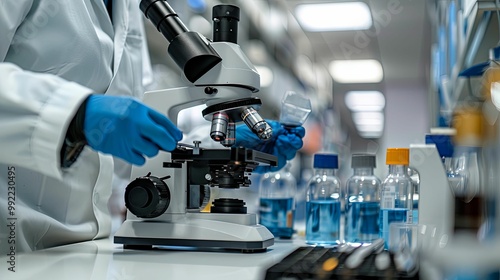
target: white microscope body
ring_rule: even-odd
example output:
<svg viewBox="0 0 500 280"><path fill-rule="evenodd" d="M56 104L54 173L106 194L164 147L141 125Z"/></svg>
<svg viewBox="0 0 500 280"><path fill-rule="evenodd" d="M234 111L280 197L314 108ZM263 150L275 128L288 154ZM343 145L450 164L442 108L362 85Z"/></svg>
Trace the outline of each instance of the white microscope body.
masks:
<svg viewBox="0 0 500 280"><path fill-rule="evenodd" d="M233 249L251 252L265 250L274 243L274 237L267 228L257 223L256 214L246 213L244 202L236 199L222 199L222 205L213 206L210 213L201 211L208 196L209 187L237 188L248 186L250 182L247 177L258 164L277 165L276 157L256 151L243 148L233 148L205 149L195 142L195 145L182 144L173 152L160 152L156 157L148 159L143 166L132 167L131 181L125 193L125 199L128 210L126 220L115 234L114 242L123 244L127 248L159 246L175 246L226 249ZM197 77L190 77L187 68L197 69L197 65L179 65L184 71L183 79L186 83L185 87L146 92L144 96L144 103L165 114L176 125L180 110L206 103L207 108L201 112L209 122L222 115L231 124L242 120L258 134L254 129L258 125L269 127L256 112L260 107L260 99L251 96L260 88L260 76L236 43L224 41L209 42L198 34L190 34L195 41L199 39L223 59ZM156 21L161 23L177 17L165 1L142 1L141 8L152 21L159 17L153 13L162 12L169 15ZM211 133L219 131L223 134L227 133L227 140L231 140L231 131L225 129L226 122L219 128L220 122L213 121ZM223 6L233 13L236 6ZM264 136L273 130L260 129ZM168 51L173 55L171 47L176 42L172 40ZM181 44L180 52L184 51ZM174 25L182 24L177 21Z"/></svg>

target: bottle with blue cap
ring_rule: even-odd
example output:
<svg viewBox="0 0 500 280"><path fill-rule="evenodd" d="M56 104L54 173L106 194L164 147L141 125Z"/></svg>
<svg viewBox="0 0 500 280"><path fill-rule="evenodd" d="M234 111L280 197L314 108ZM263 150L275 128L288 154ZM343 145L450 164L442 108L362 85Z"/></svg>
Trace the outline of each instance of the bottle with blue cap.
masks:
<svg viewBox="0 0 500 280"><path fill-rule="evenodd" d="M335 175L338 168L338 154L314 154L314 176L309 180L306 197L306 243L316 245L333 245L341 243L340 230L341 208L341 187L339 178Z"/></svg>

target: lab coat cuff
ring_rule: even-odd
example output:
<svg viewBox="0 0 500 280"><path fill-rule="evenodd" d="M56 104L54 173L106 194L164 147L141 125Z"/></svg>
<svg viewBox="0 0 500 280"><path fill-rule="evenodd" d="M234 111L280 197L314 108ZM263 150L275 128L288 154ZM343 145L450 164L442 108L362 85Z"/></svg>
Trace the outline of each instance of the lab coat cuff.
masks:
<svg viewBox="0 0 500 280"><path fill-rule="evenodd" d="M47 102L41 110L39 124L36 125L33 135L32 150L34 156L35 162L40 170L45 170L45 174L61 179L62 173L60 158L60 150L63 144L69 124L80 105L92 92L92 90L72 82L67 82L59 87Z"/></svg>

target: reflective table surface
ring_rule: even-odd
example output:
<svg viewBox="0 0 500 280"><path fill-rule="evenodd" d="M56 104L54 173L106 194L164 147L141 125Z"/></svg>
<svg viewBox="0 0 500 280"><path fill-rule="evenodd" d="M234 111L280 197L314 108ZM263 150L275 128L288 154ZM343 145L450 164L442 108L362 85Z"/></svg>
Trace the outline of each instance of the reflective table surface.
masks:
<svg viewBox="0 0 500 280"><path fill-rule="evenodd" d="M0 256L0 279L69 279L73 280L106 279L118 279L122 280L133 279L202 279L206 280L213 279L222 280L226 279L253 280L263 279L267 268L278 262L304 242L299 240L285 241L276 240L274 245L268 248L267 252L257 253L242 253L238 251L206 251L182 248L156 248L152 250L137 250L123 249L122 245L113 243L112 239L102 239L52 248L28 253L18 253L15 258L15 272L8 270L10 266L8 256Z"/></svg>

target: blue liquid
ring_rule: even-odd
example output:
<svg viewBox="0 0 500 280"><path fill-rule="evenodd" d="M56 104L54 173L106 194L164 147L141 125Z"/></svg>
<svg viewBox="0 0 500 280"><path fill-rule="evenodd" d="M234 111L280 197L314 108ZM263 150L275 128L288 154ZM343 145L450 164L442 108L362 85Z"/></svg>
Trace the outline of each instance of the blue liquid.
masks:
<svg viewBox="0 0 500 280"><path fill-rule="evenodd" d="M347 208L345 229L346 227L345 242L371 242L379 238L379 220L380 202L349 202Z"/></svg>
<svg viewBox="0 0 500 280"><path fill-rule="evenodd" d="M340 243L340 202L337 200L318 200L314 201L306 202L306 242L309 244L314 244L323 245L336 244Z"/></svg>
<svg viewBox="0 0 500 280"><path fill-rule="evenodd" d="M287 238L291 238L293 234L294 216L294 202L293 198L260 198L260 206L259 213L260 221L259 223L265 226L276 237Z"/></svg>
<svg viewBox="0 0 500 280"><path fill-rule="evenodd" d="M414 196L413 201L413 211L412 209L413 217L413 222L414 224L418 224L418 213L419 215L418 208L418 202L419 202L418 198L415 198Z"/></svg>
<svg viewBox="0 0 500 280"><path fill-rule="evenodd" d="M385 243L385 247L388 248L389 240L390 223L397 222L406 222L407 218L407 212L410 210L403 208L395 208L393 209L381 209L379 217L380 235L379 236L384 239Z"/></svg>

